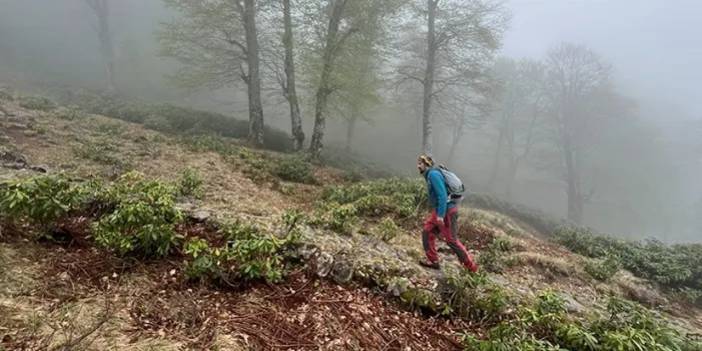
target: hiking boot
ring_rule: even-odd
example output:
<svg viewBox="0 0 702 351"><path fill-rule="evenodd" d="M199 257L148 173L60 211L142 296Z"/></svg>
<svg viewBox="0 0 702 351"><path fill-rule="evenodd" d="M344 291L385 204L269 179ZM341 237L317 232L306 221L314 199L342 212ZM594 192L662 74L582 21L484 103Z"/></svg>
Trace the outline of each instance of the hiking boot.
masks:
<svg viewBox="0 0 702 351"><path fill-rule="evenodd" d="M478 266L477 264L473 262L469 262L468 265L467 265L464 267L470 271L470 272L475 273L478 271Z"/></svg>
<svg viewBox="0 0 702 351"><path fill-rule="evenodd" d="M430 261L427 259L423 259L419 261L419 264L422 266L433 269L440 269L440 265L438 262L434 262Z"/></svg>

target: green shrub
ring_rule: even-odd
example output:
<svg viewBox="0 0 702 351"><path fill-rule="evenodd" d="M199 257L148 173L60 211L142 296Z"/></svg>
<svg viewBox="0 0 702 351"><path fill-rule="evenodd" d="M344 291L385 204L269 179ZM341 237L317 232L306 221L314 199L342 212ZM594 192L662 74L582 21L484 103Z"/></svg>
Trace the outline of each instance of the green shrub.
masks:
<svg viewBox="0 0 702 351"><path fill-rule="evenodd" d="M191 168L187 168L182 172L180 176L179 189L179 194L183 196L192 196L198 198L202 197L202 189L203 181L198 171Z"/></svg>
<svg viewBox="0 0 702 351"><path fill-rule="evenodd" d="M245 120L240 120L220 114L186 108L168 104L162 104L152 105L113 96L96 94L88 91L83 91L76 93L64 94L62 101L67 104L75 104L89 112L136 123L146 124L146 128L151 128L159 131L186 135L207 133L232 138L243 139L248 137L249 129L249 122ZM283 152L291 150L291 139L287 133L265 126L264 131L264 146L269 149Z"/></svg>
<svg viewBox="0 0 702 351"><path fill-rule="evenodd" d="M609 281L612 276L618 272L621 266L619 258L613 255L609 255L604 259L598 259L590 260L585 264L584 269L589 275L598 280L603 281Z"/></svg>
<svg viewBox="0 0 702 351"><path fill-rule="evenodd" d="M317 216L317 220L314 224L320 224L329 229L342 234L351 234L353 228L358 222L358 210L354 205L350 204L341 205L336 203L326 204L325 209L321 210L322 214Z"/></svg>
<svg viewBox="0 0 702 351"><path fill-rule="evenodd" d="M512 249L512 243L507 238L501 237L496 237L487 247L486 249L481 251L479 257L479 264L485 271L498 273L504 270L507 261L505 256Z"/></svg>
<svg viewBox="0 0 702 351"><path fill-rule="evenodd" d="M465 271L456 274L449 274L442 280L440 289L444 302L444 309L442 314L447 315L455 315L477 321L498 321L504 318L508 309L512 303L512 299L503 288L491 282L485 274L476 274Z"/></svg>
<svg viewBox="0 0 702 351"><path fill-rule="evenodd" d="M376 229L377 234L380 239L386 242L388 242L394 238L401 232L401 228L397 225L393 219L389 217L385 217L378 225Z"/></svg>
<svg viewBox="0 0 702 351"><path fill-rule="evenodd" d="M669 246L657 241L635 242L628 242L601 235L596 235L588 230L570 227L560 229L555 236L556 241L576 253L593 258L602 258L612 255L620 258L621 266L639 277L650 280L672 290L684 288L702 289L702 245L698 244L679 245Z"/></svg>
<svg viewBox="0 0 702 351"><path fill-rule="evenodd" d="M170 133L175 131L171 123L166 117L159 115L149 115L143 122L144 127L157 131L166 133Z"/></svg>
<svg viewBox="0 0 702 351"><path fill-rule="evenodd" d="M190 279L211 280L221 283L231 284L237 280L249 281L262 279L272 283L281 281L285 274L285 253L299 243L299 233L296 229L297 224L301 217L297 214L286 213L284 220L287 230L283 237L264 234L256 227L242 224L238 222L224 226L221 231L226 241L226 245L219 247L211 247L205 240L198 238L191 239L185 246L184 251L189 258L186 268L186 273Z"/></svg>
<svg viewBox="0 0 702 351"><path fill-rule="evenodd" d="M277 163L273 171L274 174L283 180L300 183L311 184L316 184L317 182L314 176L312 165L302 157L297 156L295 157L282 157Z"/></svg>
<svg viewBox="0 0 702 351"><path fill-rule="evenodd" d="M520 306L517 319L504 321L489 330L485 339L481 340L469 335L464 335L464 342L468 350L534 350L553 349L618 351L623 350L641 351L648 350L694 350L701 346L699 341L683 336L666 322L638 304L612 297L607 304L607 314L603 316L593 316L590 320L584 321L573 320L567 316L563 298L552 292L546 292L539 295L532 304Z"/></svg>
<svg viewBox="0 0 702 351"><path fill-rule="evenodd" d="M147 180L140 174L133 171L124 175L104 192L99 195L101 201L109 206L113 210L102 217L93 227L95 241L100 245L120 255L164 256L169 254L179 241L180 237L175 230L176 225L183 221L183 215L175 206L175 198L176 190L173 186L154 180Z"/></svg>
<svg viewBox="0 0 702 351"><path fill-rule="evenodd" d="M55 114L57 118L72 121L85 118L85 114L76 106L69 106L65 108L59 108Z"/></svg>
<svg viewBox="0 0 702 351"><path fill-rule="evenodd" d="M377 216L394 215L401 218L411 217L416 214L418 209L426 201L426 192L421 181L406 179L393 178L342 186L326 188L321 198L327 202L335 202L341 204L354 204L360 214L368 216Z"/></svg>
<svg viewBox="0 0 702 351"><path fill-rule="evenodd" d="M49 99L44 97L34 96L24 96L19 99L19 105L24 108L32 110L46 111L50 111L57 108L57 106L54 102Z"/></svg>
<svg viewBox="0 0 702 351"><path fill-rule="evenodd" d="M205 135L195 135L184 138L183 142L191 151L198 152L214 152L226 156L232 155L238 152L240 148L236 145L230 142L225 141L223 138Z"/></svg>
<svg viewBox="0 0 702 351"><path fill-rule="evenodd" d="M99 133L115 137L124 134L127 128L123 123L115 122L106 122L97 124L96 129Z"/></svg>
<svg viewBox="0 0 702 351"><path fill-rule="evenodd" d="M101 139L97 141L85 141L84 143L74 147L73 151L78 157L106 165L119 165L123 163L119 157L114 154L118 151L116 146L105 139Z"/></svg>
<svg viewBox="0 0 702 351"><path fill-rule="evenodd" d="M63 175L47 175L5 182L0 184L0 212L7 220L18 221L26 221L45 230L62 217L81 206L84 199L85 193L81 187L72 183Z"/></svg>

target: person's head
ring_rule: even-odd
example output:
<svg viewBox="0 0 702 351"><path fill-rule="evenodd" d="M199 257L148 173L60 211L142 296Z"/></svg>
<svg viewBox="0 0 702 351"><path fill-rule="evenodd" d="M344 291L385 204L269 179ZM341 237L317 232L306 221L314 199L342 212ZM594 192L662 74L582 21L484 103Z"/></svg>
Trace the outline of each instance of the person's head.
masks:
<svg viewBox="0 0 702 351"><path fill-rule="evenodd" d="M424 154L422 154L418 157L417 162L417 167L420 173L423 174L430 168L434 166L434 162L431 156Z"/></svg>

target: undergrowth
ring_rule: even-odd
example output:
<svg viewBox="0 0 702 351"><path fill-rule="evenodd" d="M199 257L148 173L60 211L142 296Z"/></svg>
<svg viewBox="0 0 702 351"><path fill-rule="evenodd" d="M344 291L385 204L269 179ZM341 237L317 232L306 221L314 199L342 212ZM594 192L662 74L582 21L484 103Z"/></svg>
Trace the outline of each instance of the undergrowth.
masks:
<svg viewBox="0 0 702 351"><path fill-rule="evenodd" d="M619 266L628 270L638 277L650 280L672 291L678 291L682 289L702 290L702 244L675 245L669 246L657 241L631 242L616 239L606 236L594 234L588 230L568 227L560 230L556 233L555 240L576 253L592 258L599 259L595 265L589 265L589 272L597 278L606 278L614 273Z"/></svg>
<svg viewBox="0 0 702 351"><path fill-rule="evenodd" d="M520 305L514 317L505 320L490 328L484 338L480 339L472 335L464 334L463 339L466 350L493 351L561 350L642 351L652 350L673 351L699 350L702 344L691 337L683 335L649 310L633 302L610 297L605 315L596 315L584 320L576 320L567 315L564 300L555 292L547 291L539 295L533 302Z"/></svg>

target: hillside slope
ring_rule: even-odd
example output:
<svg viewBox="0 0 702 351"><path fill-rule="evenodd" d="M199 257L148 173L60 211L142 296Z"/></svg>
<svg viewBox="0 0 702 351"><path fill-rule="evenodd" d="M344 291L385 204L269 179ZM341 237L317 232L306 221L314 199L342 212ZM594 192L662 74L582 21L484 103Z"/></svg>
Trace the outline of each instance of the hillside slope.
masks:
<svg viewBox="0 0 702 351"><path fill-rule="evenodd" d="M94 213L70 212L51 228L52 239L29 234L36 229L24 222L2 226L0 252L0 349L176 350L181 349L311 349L444 350L469 348L470 340L461 336L462 332L484 340L492 328L521 315L518 305L554 296L563 302L567 319L578 320L611 313L609 296L634 300L654 308L655 319L664 318L683 336L702 332L702 311L658 290L655 286L623 270L599 281L585 267L594 262L548 240L529 225L498 212L472 208L461 209L460 236L489 273L475 277L461 272L453 255L443 247L440 251L445 263L440 271L425 270L415 262L423 255L419 232L422 183L396 179L357 183L343 170L311 166L297 156L250 149L233 139L160 133L136 124L64 107L57 108L8 97L0 100L0 181L64 173L74 182L103 181L105 189L119 183L125 173L137 170L143 178L179 184L189 181L198 184L198 195L177 196L177 208L187 218L175 228L186 242L203 238L214 246L226 223L235 222L254 226L262 233L279 233L292 213L299 218L299 241L284 270L286 277L278 283L257 279L237 281L194 279L191 273L198 256L178 247L162 258L115 254L95 243Z"/></svg>

